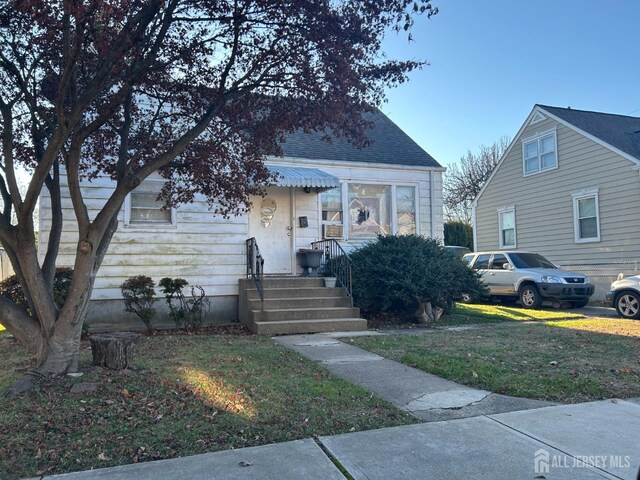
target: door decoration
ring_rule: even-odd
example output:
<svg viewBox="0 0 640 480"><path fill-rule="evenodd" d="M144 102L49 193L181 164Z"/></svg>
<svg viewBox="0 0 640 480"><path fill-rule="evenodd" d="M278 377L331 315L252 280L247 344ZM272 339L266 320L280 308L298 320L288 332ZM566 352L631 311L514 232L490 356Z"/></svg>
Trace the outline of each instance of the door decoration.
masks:
<svg viewBox="0 0 640 480"><path fill-rule="evenodd" d="M274 214L277 209L277 205L274 199L269 198L265 198L262 200L260 212L261 218L261 222L264 228L268 228L273 218Z"/></svg>

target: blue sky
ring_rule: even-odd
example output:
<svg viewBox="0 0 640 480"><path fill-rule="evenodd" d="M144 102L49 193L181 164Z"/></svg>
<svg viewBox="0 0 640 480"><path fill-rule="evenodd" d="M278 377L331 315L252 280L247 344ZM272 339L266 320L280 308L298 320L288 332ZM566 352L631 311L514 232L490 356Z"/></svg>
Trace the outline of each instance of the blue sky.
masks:
<svg viewBox="0 0 640 480"><path fill-rule="evenodd" d="M431 0L441 11L431 19L419 18L414 31L414 42L408 44L405 36L390 36L384 43L390 57L427 60L431 65L411 74L410 81L388 92L388 102L380 108L410 136L444 166L457 161L469 150L476 151L481 144L489 145L504 135L514 136L536 103L564 107L640 116L640 0L534 0Z"/></svg>

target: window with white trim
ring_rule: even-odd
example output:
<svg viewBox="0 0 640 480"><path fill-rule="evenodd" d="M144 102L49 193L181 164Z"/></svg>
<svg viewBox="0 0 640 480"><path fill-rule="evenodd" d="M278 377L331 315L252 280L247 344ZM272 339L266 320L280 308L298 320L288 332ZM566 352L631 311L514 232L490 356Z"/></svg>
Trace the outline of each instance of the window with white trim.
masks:
<svg viewBox="0 0 640 480"><path fill-rule="evenodd" d="M522 141L523 155L523 172L525 176L530 175L557 168L558 164L557 157L557 143L556 132L554 131L542 134L535 138Z"/></svg>
<svg viewBox="0 0 640 480"><path fill-rule="evenodd" d="M125 201L125 225L129 226L162 227L175 225L176 221L176 216L175 209L167 206L159 197L161 190L166 180L146 179L134 190L128 195Z"/></svg>
<svg viewBox="0 0 640 480"><path fill-rule="evenodd" d="M575 239L576 243L595 242L600 241L600 224L599 213L598 190L592 189L572 194L574 215L574 225Z"/></svg>
<svg viewBox="0 0 640 480"><path fill-rule="evenodd" d="M417 221L417 190L416 186L360 183L354 182L342 184L342 188L337 188L323 192L320 199L322 232L323 238L354 239L374 239L379 234L416 234L418 230Z"/></svg>
<svg viewBox="0 0 640 480"><path fill-rule="evenodd" d="M407 186L396 186L396 193L397 227L397 233L401 235L410 235L416 233L416 202L415 187Z"/></svg>
<svg viewBox="0 0 640 480"><path fill-rule="evenodd" d="M322 233L324 238L328 238L343 239L343 219L342 196L342 189L339 187L321 193L321 209Z"/></svg>
<svg viewBox="0 0 640 480"><path fill-rule="evenodd" d="M515 207L505 207L498 210L499 232L499 242L500 248L516 248L516 230Z"/></svg>

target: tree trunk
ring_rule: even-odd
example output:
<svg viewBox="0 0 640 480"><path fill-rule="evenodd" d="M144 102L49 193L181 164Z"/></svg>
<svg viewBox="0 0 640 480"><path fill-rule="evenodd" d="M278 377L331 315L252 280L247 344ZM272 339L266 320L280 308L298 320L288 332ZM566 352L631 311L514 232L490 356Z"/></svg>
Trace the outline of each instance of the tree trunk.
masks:
<svg viewBox="0 0 640 480"><path fill-rule="evenodd" d="M431 302L425 302L421 304L421 308L416 313L420 324L426 325L430 325L435 323L439 320L442 315L444 311L442 308L438 307L433 308Z"/></svg>
<svg viewBox="0 0 640 480"><path fill-rule="evenodd" d="M134 348L136 342L140 336L139 334L126 332L94 335L90 337L93 359L93 365L108 368L114 370L121 370L132 367Z"/></svg>

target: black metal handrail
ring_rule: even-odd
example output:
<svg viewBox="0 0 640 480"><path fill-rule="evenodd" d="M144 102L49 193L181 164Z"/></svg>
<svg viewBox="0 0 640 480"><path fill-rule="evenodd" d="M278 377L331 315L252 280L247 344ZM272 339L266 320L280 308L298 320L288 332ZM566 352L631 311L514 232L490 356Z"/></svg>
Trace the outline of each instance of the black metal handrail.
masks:
<svg viewBox="0 0 640 480"><path fill-rule="evenodd" d="M247 274L247 278L252 278L256 287L261 303L261 307L263 310L264 302L264 298L263 283L262 283L264 272L263 268L264 266L264 260L261 254L255 237L253 237L246 240L246 254Z"/></svg>
<svg viewBox="0 0 640 480"><path fill-rule="evenodd" d="M351 261L346 252L335 239L329 239L320 241L312 242L312 248L322 250L323 254L319 271L325 276L335 276L337 279L337 284L343 288L349 297L352 306L353 306L352 283L352 274Z"/></svg>

